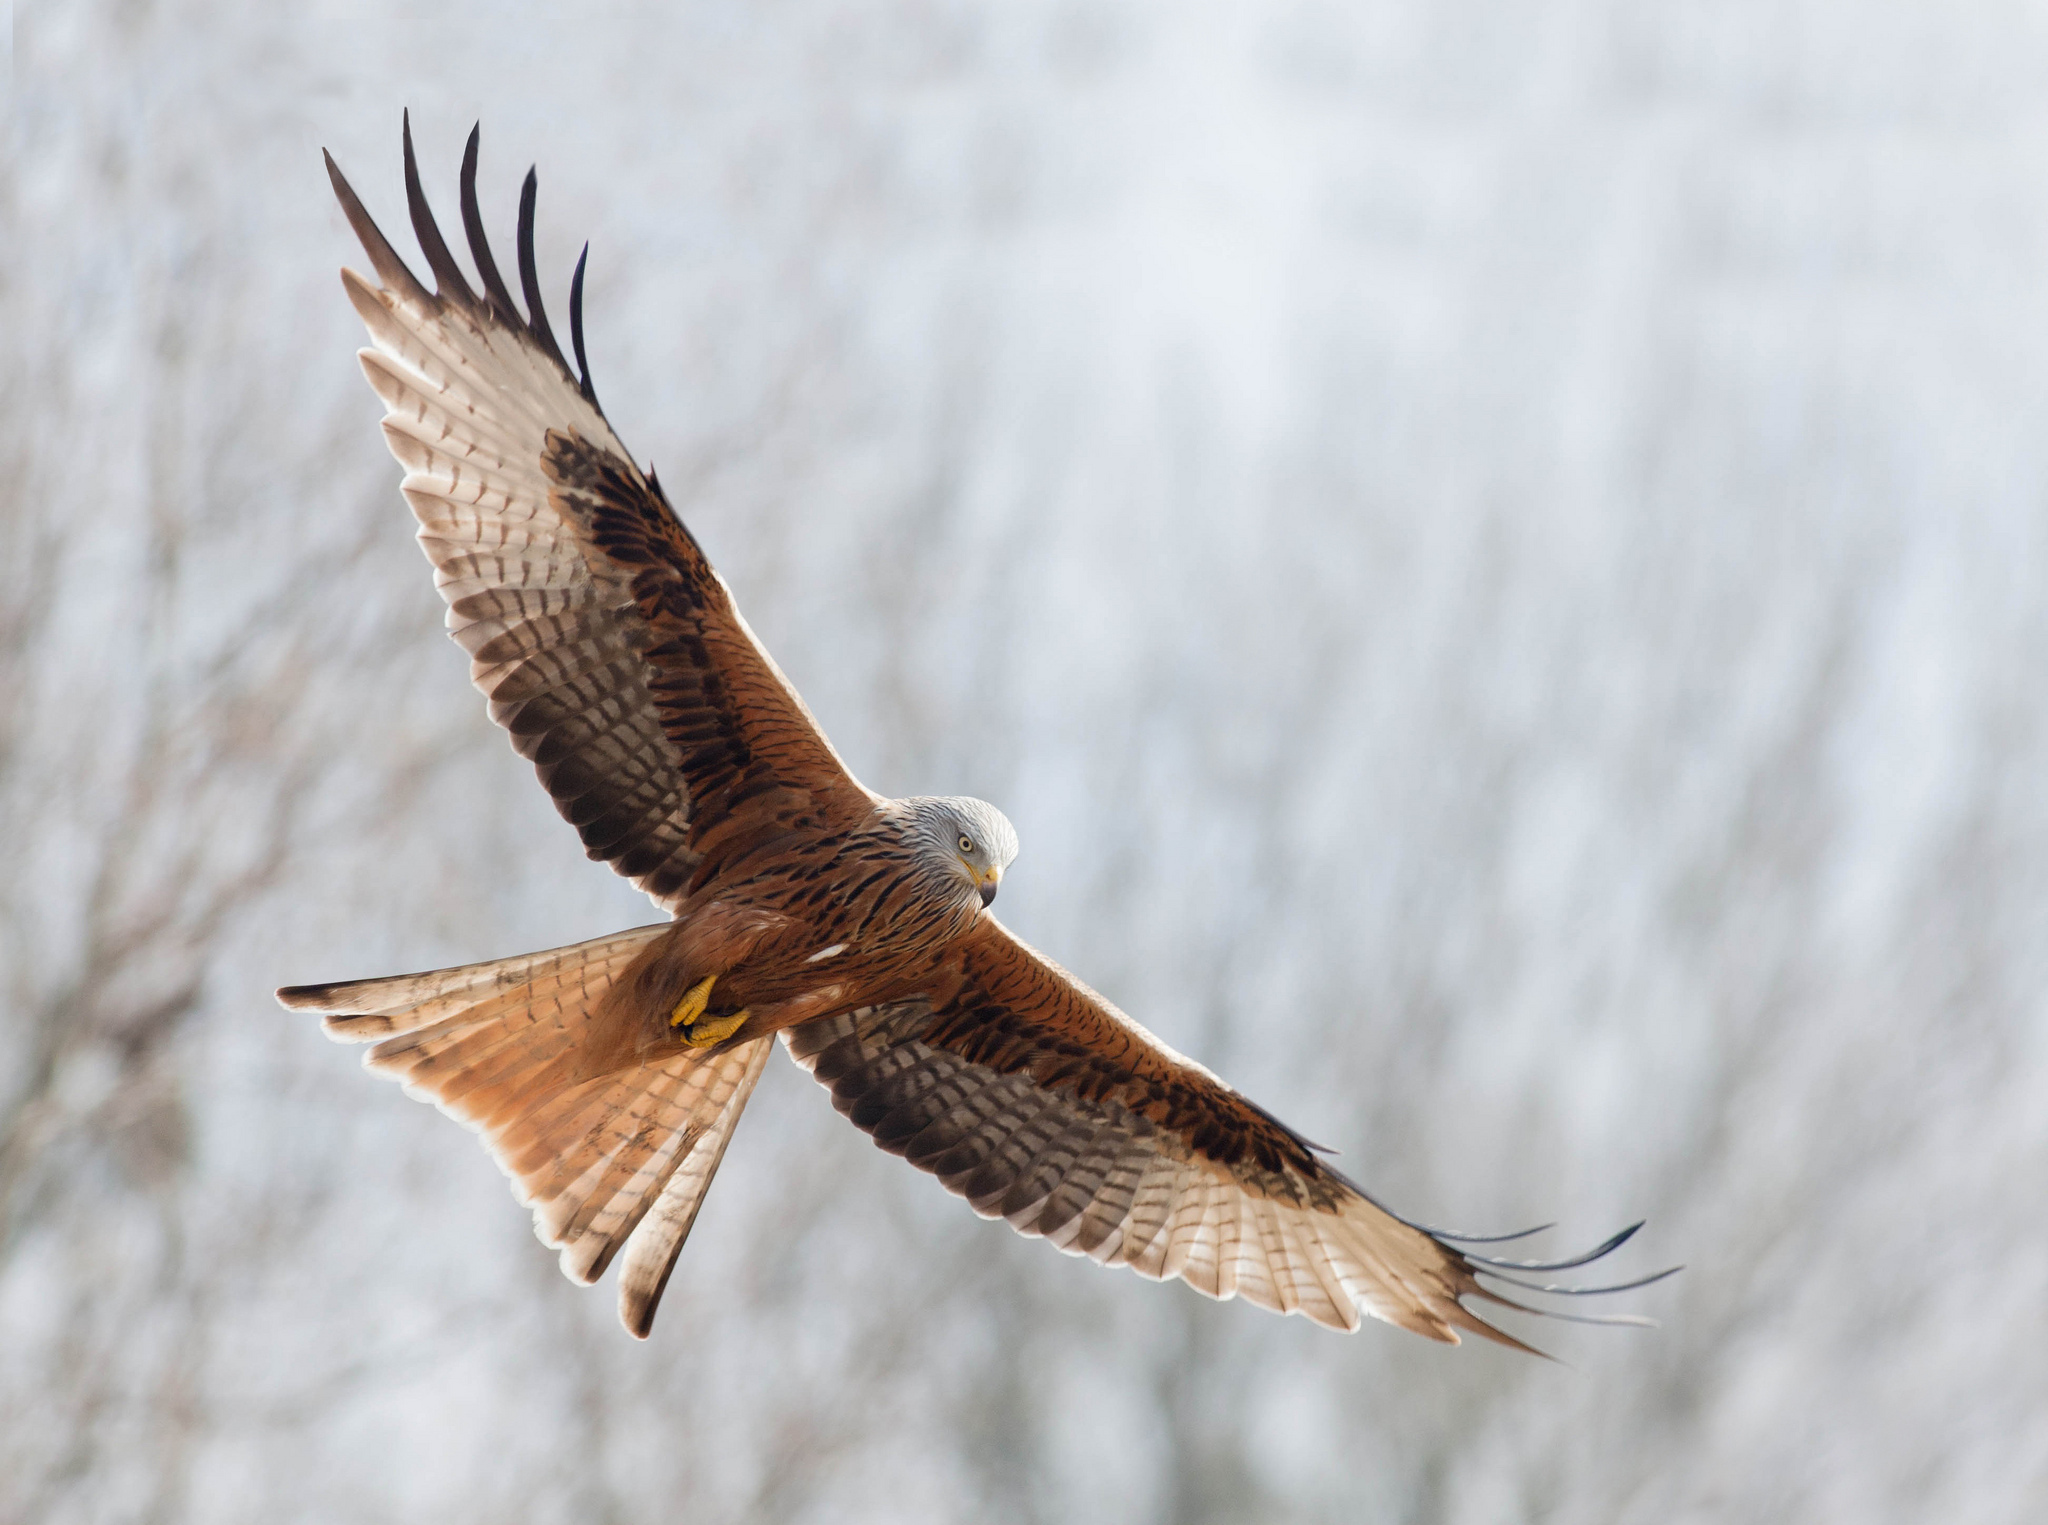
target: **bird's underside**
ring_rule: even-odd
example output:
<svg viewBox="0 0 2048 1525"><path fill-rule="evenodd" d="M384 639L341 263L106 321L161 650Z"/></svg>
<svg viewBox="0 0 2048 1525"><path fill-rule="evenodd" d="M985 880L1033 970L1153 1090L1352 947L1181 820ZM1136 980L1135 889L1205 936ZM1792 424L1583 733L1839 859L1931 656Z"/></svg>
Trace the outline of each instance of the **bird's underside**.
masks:
<svg viewBox="0 0 2048 1525"><path fill-rule="evenodd" d="M325 1013L331 1036L373 1043L365 1062L477 1130L572 1279L593 1282L618 1259L622 1320L642 1337L776 1034L855 1125L988 1215L1076 1254L1350 1330L1369 1315L1451 1344L1465 1331L1528 1349L1472 1312L1467 1300L1517 1308L1497 1287L1580 1294L1519 1279L1600 1259L1630 1236L1626 1229L1585 1255L1547 1262L1496 1259L1469 1247L1496 1242L1423 1229L1382 1209L1291 1130L1012 936L986 909L1016 843L1000 813L974 800L884 800L856 782L751 631L651 474L642 474L599 410L583 355L580 260L570 298L573 373L547 323L533 258L534 176L522 192L516 249L524 312L492 257L475 195L476 133L463 160L460 207L476 283L455 262L422 194L407 129L404 164L412 223L437 287L430 292L399 259L330 159L334 189L380 280L342 275L373 342L361 354L455 637L471 655L473 681L587 848L647 892L669 920L574 946L450 970L279 991L285 1006Z"/></svg>

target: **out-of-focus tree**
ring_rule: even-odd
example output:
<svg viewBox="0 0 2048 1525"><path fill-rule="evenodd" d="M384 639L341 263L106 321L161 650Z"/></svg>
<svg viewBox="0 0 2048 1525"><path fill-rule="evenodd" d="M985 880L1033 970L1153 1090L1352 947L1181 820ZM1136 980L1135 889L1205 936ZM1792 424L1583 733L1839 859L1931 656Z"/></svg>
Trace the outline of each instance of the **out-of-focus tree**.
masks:
<svg viewBox="0 0 2048 1525"><path fill-rule="evenodd" d="M571 26L539 14L338 7L315 19L167 3L19 10L10 157L0 175L0 842L0 1519L861 1519L2028 1520L2048 1482L2040 1194L2048 1179L2048 803L2044 803L2048 314L2037 291L2048 208L2032 145L2048 47L2015 12L1828 3L1679 12L1417 3L1387 9L799 4L738 22L715 6L626 9ZM488 216L509 219L518 170L540 160L542 265L558 285L587 233L596 384L857 771L887 791L965 790L1003 803L1025 838L1002 902L1009 923L1306 1131L1401 1209L1468 1227L1563 1215L1574 1237L1647 1212L1661 1332L1531 1330L1577 1370L1368 1330L1354 1340L1087 1268L986 1224L847 1130L800 1074L770 1070L645 1347L618 1333L608 1296L564 1284L479 1149L270 1004L269 987L550 947L649 915L577 849L464 687L350 352L361 338L331 275L354 252L317 165L325 142L397 228L396 116L409 102L435 196L481 114Z"/></svg>

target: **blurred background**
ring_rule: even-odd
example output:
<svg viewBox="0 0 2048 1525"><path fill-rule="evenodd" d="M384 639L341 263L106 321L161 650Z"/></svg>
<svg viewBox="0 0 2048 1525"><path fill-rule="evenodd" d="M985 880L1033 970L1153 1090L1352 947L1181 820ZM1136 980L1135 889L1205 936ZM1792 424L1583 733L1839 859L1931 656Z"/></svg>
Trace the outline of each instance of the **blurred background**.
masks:
<svg viewBox="0 0 2048 1525"><path fill-rule="evenodd" d="M2048 1471L2048 19L2037 5L1758 0L1656 7L1597 1L592 5L573 25L526 8L34 3L15 6L0 228L0 1518L9 1521L1891 1521L2040 1519ZM1558 1219L1560 1249L1648 1216L1620 1271L1689 1270L1624 1302L1663 1321L1654 1333L1521 1324L1561 1365L1369 1327L1352 1339L1070 1260L986 1222L860 1137L779 1057L747 1116L646 1346L617 1328L613 1294L564 1281L477 1143L271 1002L276 984L375 975L550 947L654 918L578 846L468 689L382 443L336 267L363 266L318 161L326 145L405 251L398 117L406 105L447 227L464 134L481 117L486 217L506 250L522 173L540 167L540 261L558 315L584 238L595 384L856 771L885 793L974 792L1003 806L1024 839L1000 907L1010 925L1317 1140L1401 1211L1472 1230Z"/></svg>

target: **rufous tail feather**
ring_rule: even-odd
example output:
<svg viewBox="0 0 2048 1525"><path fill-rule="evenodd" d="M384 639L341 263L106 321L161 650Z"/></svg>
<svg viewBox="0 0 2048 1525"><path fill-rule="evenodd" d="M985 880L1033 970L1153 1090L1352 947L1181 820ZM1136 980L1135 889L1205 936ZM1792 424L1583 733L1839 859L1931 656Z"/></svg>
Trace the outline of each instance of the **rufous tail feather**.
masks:
<svg viewBox="0 0 2048 1525"><path fill-rule="evenodd" d="M678 1255L769 1051L768 1038L726 1049L658 1048L642 1063L616 1030L626 1015L604 999L666 924L633 929L573 946L429 973L279 990L286 1007L324 1013L326 1032L340 1041L373 1041L365 1063L479 1132L571 1280L594 1283L622 1248L621 1317L629 1331L644 1339Z"/></svg>

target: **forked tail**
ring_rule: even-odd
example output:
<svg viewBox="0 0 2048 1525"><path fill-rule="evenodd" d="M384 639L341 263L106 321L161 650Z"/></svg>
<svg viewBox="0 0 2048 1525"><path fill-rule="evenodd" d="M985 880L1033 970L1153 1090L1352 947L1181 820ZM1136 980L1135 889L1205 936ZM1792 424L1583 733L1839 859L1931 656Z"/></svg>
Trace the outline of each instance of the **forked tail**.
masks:
<svg viewBox="0 0 2048 1525"><path fill-rule="evenodd" d="M536 1234L559 1251L563 1273L585 1284L596 1281L621 1249L620 1312L627 1329L646 1338L664 1287L771 1046L766 1038L728 1049L689 1049L592 1071L591 1055L618 1052L615 1014L602 999L668 925L661 923L554 950L434 972L280 990L277 997L287 1008L323 1012L328 1035L342 1041L375 1041L364 1063L477 1131L534 1216Z"/></svg>

